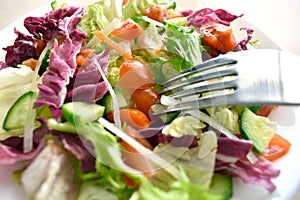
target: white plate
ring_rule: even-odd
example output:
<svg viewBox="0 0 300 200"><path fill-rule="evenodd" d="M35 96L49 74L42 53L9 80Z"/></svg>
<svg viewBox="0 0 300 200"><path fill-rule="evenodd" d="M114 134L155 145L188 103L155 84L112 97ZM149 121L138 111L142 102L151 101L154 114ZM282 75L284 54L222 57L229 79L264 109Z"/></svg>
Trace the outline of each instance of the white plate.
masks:
<svg viewBox="0 0 300 200"><path fill-rule="evenodd" d="M251 199L260 200L264 200L268 199L277 200L281 199L288 200L292 199L299 189L300 187L300 175L299 171L300 167L299 157L300 147L300 108L296 107L280 107L271 113L270 118L278 122L278 124L273 127L275 131L291 142L292 144L290 151L285 157L274 163L276 168L282 170L280 175L277 179L273 179L278 189L274 193L270 194L263 188L257 185L244 184L240 179L234 179L234 195L232 199L237 200L241 199L244 200ZM11 177L11 174L16 167L14 166L0 166L0 200L22 200L26 199L26 195L25 195L22 187L14 182ZM13 30L14 26L19 30L25 30L22 26L24 17L22 17L0 31L0 38L3 38L0 42L0 47L5 47L12 44L14 39ZM255 39L259 39L261 42L258 47L275 48L279 48L279 46L259 30L255 29L255 33L254 35ZM28 13L26 16L41 16L51 9L48 5ZM186 0L180 0L179 2L182 7L190 8L194 1ZM237 25L253 26L242 19L237 21ZM5 53L1 48L0 53L0 60L4 60ZM296 87L294 91L299 91Z"/></svg>

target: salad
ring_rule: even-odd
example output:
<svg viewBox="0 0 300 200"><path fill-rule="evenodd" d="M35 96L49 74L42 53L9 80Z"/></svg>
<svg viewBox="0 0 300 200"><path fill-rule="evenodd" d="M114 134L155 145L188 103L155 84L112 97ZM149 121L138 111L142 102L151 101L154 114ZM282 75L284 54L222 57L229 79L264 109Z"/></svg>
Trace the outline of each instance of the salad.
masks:
<svg viewBox="0 0 300 200"><path fill-rule="evenodd" d="M162 116L155 116L155 111L181 101L159 93L166 87L162 83L181 72L205 61L223 54L255 48L256 41L252 39L253 30L248 27L240 27L239 31L244 33L242 38L232 29L231 23L244 15L235 15L222 9L202 8L198 10L185 10L177 7L176 1L162 0L101 0L78 5L70 5L65 2L57 0L52 2L52 10L42 16L27 17L24 21L25 33L15 29L16 39L12 45L3 48L6 52L5 60L0 62L1 117L0 124L0 165L18 164L20 168L12 174L24 188L30 199L178 199L179 195L183 199L230 199L233 194L233 178L238 178L246 183L259 185L271 193L275 191L276 187L272 180L279 176L280 171L274 167L272 162L288 153L291 143L272 130L269 125L273 123L268 117L269 113L277 107L272 105L258 106L224 106L166 114ZM214 91L200 95L212 95Z"/></svg>

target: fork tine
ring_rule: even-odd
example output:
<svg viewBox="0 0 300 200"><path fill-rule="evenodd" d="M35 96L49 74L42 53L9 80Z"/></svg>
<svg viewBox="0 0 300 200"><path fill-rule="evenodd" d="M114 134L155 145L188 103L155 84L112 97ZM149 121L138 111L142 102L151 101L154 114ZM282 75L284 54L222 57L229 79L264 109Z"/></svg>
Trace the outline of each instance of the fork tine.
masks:
<svg viewBox="0 0 300 200"><path fill-rule="evenodd" d="M229 79L224 79L213 82L207 82L207 84L195 87L189 88L191 89L181 90L179 91L169 95L167 96L174 98L181 98L198 94L215 91L220 90L232 89L236 89L237 88L236 77L235 78Z"/></svg>
<svg viewBox="0 0 300 200"><path fill-rule="evenodd" d="M230 105L230 95L232 95L235 93L228 94L224 94L224 93L220 95L201 97L194 100L187 101L178 103L178 104L171 106L165 109L161 109L154 112L153 115L155 116L159 116L170 113L175 112L191 110L197 110L205 108L212 106L226 105Z"/></svg>
<svg viewBox="0 0 300 200"><path fill-rule="evenodd" d="M223 66L228 65L236 64L237 62L237 60L232 59L224 57L225 58L218 58L209 60L193 67L189 69L184 71L179 75L172 78L162 83L162 85L168 85L173 82L181 79L184 77L200 72L214 68Z"/></svg>
<svg viewBox="0 0 300 200"><path fill-rule="evenodd" d="M237 75L238 73L235 67L233 66L228 66L221 68L219 67L220 69L203 74L198 74L200 75L189 79L183 80L182 82L178 83L176 83L165 88L158 93L161 94L168 92L172 90L176 90L177 89L185 87L183 86L191 85L195 83L199 83L204 81L222 77L229 76Z"/></svg>

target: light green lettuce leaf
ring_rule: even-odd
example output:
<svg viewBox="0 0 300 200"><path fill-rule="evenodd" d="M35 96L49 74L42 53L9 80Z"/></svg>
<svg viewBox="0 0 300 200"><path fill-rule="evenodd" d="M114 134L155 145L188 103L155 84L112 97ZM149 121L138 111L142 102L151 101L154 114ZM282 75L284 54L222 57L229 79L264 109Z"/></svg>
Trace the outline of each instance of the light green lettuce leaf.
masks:
<svg viewBox="0 0 300 200"><path fill-rule="evenodd" d="M142 15L142 9L145 8L156 5L166 5L170 3L170 1L168 0L129 0L123 7L123 12L122 17L123 21L124 21L129 18L133 18L139 15Z"/></svg>
<svg viewBox="0 0 300 200"><path fill-rule="evenodd" d="M23 132L18 133L16 132L9 133L4 131L2 127L4 119L9 109L13 104L19 97L32 89L32 81L35 76L36 76L34 72L30 68L26 67L16 68L9 67L4 69L0 71L0 114L1 112L0 121L0 140L2 140L13 135L15 136L21 134L23 134Z"/></svg>
<svg viewBox="0 0 300 200"><path fill-rule="evenodd" d="M166 47L167 50L178 55L183 58L188 62L190 63L190 67L198 64L202 63L202 50L203 52L202 43L202 36L194 30L194 28L182 26L177 26L169 24L167 24L166 27L166 31L167 37L165 42L164 43Z"/></svg>
<svg viewBox="0 0 300 200"><path fill-rule="evenodd" d="M239 133L239 116L238 112L234 109L231 109L227 107L211 107L213 108L209 108L208 110L211 116L212 117L218 121L225 127L230 131L235 133Z"/></svg>
<svg viewBox="0 0 300 200"><path fill-rule="evenodd" d="M154 186L153 184L145 179L144 178L139 189L134 195L135 197L132 199L143 200L162 200L160 199L177 200L179 199L184 200L197 200L201 199L210 200L222 200L221 196L212 194L210 193L199 184L191 182L184 170L180 170L180 174L178 178L179 179L170 184L170 190L164 190Z"/></svg>
<svg viewBox="0 0 300 200"><path fill-rule="evenodd" d="M185 135L189 135L198 136L202 133L202 129L206 127L206 125L202 122L196 118L192 116L180 116L172 121L171 123L162 130L162 133L168 135L175 137L181 137Z"/></svg>
<svg viewBox="0 0 300 200"><path fill-rule="evenodd" d="M199 141L199 146L195 148L175 147L169 144L165 145L160 145L156 147L154 151L163 158L176 167L179 167L183 169L188 177L191 183L200 184L202 188L208 189L214 172L214 168L216 156L217 146L217 139L216 135L213 131L209 131L202 134ZM161 176L159 172L156 176Z"/></svg>
<svg viewBox="0 0 300 200"><path fill-rule="evenodd" d="M118 200L118 197L104 188L99 186L95 184L89 183L84 183L81 187L79 193L79 197L78 195L77 200L114 200Z"/></svg>

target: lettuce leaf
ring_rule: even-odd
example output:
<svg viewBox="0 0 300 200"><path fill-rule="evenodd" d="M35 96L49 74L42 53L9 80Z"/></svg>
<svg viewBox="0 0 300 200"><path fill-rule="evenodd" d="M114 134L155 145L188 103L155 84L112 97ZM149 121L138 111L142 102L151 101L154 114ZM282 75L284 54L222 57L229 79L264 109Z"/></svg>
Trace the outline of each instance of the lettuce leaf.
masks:
<svg viewBox="0 0 300 200"><path fill-rule="evenodd" d="M192 183L201 185L201 188L208 189L213 175L217 149L217 139L216 135L213 131L209 131L204 133L200 137L199 142L199 146L191 149L184 147L174 147L168 144L166 145L159 145L154 151L158 153L162 157L173 165L182 168L190 181Z"/></svg>
<svg viewBox="0 0 300 200"><path fill-rule="evenodd" d="M180 170L180 173L178 179L171 184L171 188L167 191L154 186L153 184L145 179L143 179L139 189L133 196L135 196L137 200L138 199L149 200L162 200L160 199L176 200L179 198L183 200L197 200L201 199L210 200L222 200L221 196L215 195L208 192L199 184L191 182L190 180L185 173L184 170Z"/></svg>
<svg viewBox="0 0 300 200"><path fill-rule="evenodd" d="M173 53L178 55L187 61L190 65L189 67L202 63L202 50L203 52L202 43L202 36L198 33L196 32L194 28L179 26L172 25L167 23L166 28L166 32L167 36L165 41L164 44L165 45L167 50Z"/></svg>
<svg viewBox="0 0 300 200"><path fill-rule="evenodd" d="M122 20L124 21L129 18L133 18L139 15L142 15L142 9L156 5L165 5L169 3L169 0L130 0L124 5L122 15Z"/></svg>
<svg viewBox="0 0 300 200"><path fill-rule="evenodd" d="M8 67L1 70L0 73L0 114L1 112L0 119L0 140L2 140L10 136L4 133L6 132L2 129L3 122L6 115L9 109L13 104L19 97L32 89L32 80L36 79L37 81L39 77L35 77L35 73L30 68L26 67L22 66L24 67L18 68ZM22 132L18 134L23 134ZM5 134L6 136L3 135Z"/></svg>
<svg viewBox="0 0 300 200"><path fill-rule="evenodd" d="M122 12L122 0L115 0L109 1L103 0L99 0L92 4L87 5L87 9L88 11L81 19L80 23L78 24L78 28L84 32L87 33L88 38L91 39L93 36L93 31L99 30L100 29L101 30L105 28L116 18L121 18Z"/></svg>

